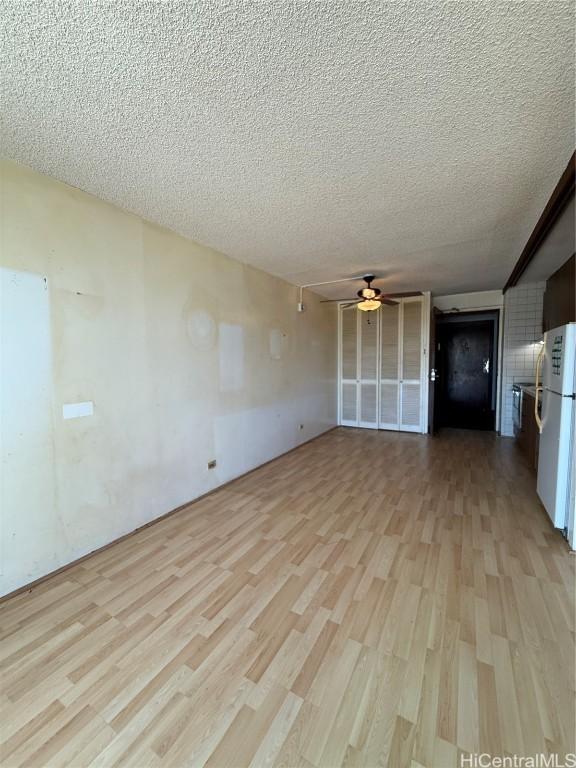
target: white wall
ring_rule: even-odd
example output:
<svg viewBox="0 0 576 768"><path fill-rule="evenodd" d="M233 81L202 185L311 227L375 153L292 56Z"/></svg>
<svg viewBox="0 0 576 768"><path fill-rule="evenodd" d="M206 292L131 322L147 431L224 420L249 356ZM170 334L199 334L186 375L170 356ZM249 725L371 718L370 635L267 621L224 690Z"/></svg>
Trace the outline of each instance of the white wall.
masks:
<svg viewBox="0 0 576 768"><path fill-rule="evenodd" d="M534 382L537 357L541 348L539 342L542 338L542 317L545 282L523 284L508 290L504 297L505 316L504 329L502 392L502 411L501 434L508 436L513 436L512 397L512 386L514 382Z"/></svg>
<svg viewBox="0 0 576 768"><path fill-rule="evenodd" d="M501 290L494 290L492 291L483 291L460 294L438 296L434 296L432 302L434 307L443 312L448 312L452 310L469 311L474 311L478 310L500 308L503 303L503 295Z"/></svg>
<svg viewBox="0 0 576 768"><path fill-rule="evenodd" d="M336 308L307 293L305 313L297 313L297 288L21 166L2 162L2 274L6 298L2 336L4 374L10 383L2 389L3 456L2 534L0 594L5 594L95 549L332 427L336 421ZM93 402L94 415L63 420L63 404ZM22 320L35 315L39 321L23 327ZM26 305L13 300L15 290L20 290ZM215 457L218 468L208 471L206 463Z"/></svg>

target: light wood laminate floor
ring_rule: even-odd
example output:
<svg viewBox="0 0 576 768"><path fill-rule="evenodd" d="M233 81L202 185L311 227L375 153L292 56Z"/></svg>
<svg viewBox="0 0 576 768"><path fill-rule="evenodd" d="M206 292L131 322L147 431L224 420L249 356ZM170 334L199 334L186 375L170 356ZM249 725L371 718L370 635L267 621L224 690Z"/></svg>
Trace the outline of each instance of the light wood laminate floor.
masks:
<svg viewBox="0 0 576 768"><path fill-rule="evenodd" d="M462 754L481 752L503 755L574 751L574 559L537 500L534 481L511 441L486 433L448 431L433 439L416 435L337 429L0 606L2 683L2 766L208 766L212 768L256 766L407 766L457 766Z"/></svg>

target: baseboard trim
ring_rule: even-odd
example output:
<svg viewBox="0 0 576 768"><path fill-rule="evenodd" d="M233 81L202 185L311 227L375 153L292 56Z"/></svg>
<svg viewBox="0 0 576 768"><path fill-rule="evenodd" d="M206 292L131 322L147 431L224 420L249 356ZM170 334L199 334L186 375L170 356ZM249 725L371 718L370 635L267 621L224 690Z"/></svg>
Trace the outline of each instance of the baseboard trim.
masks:
<svg viewBox="0 0 576 768"><path fill-rule="evenodd" d="M339 428L338 424L291 449L218 486L184 504L161 515L131 531L84 555L42 576L37 579L10 592L0 597L0 604L25 592L29 592L44 582L68 570L94 556L148 528L184 510L230 485L300 449L301 448Z"/></svg>

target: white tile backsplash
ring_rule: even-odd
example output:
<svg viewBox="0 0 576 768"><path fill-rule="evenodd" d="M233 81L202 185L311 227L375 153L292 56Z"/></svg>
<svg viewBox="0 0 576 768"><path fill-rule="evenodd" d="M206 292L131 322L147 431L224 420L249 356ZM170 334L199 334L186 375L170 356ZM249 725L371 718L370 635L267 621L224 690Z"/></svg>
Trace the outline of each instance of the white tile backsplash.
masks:
<svg viewBox="0 0 576 768"><path fill-rule="evenodd" d="M504 296L503 356L502 365L502 408L500 430L502 435L513 436L512 409L512 384L519 381L533 382L535 378L536 359L540 350L539 342L542 337L542 313L545 282L516 286L508 290Z"/></svg>

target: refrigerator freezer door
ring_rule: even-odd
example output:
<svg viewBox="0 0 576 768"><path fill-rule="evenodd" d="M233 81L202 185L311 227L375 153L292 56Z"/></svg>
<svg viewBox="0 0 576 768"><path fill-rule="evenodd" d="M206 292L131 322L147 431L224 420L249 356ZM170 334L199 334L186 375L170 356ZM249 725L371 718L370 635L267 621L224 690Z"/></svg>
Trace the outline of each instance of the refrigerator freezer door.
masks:
<svg viewBox="0 0 576 768"><path fill-rule="evenodd" d="M573 399L543 390L542 415L543 426L540 438L537 480L537 492L549 516L556 528L564 529L567 524L569 481L569 474L571 470L571 436Z"/></svg>
<svg viewBox="0 0 576 768"><path fill-rule="evenodd" d="M572 407L571 444L571 451L569 473L570 471L570 485L568 507L568 519L567 523L568 533L568 540L570 548L576 551L576 405Z"/></svg>
<svg viewBox="0 0 576 768"><path fill-rule="evenodd" d="M547 331L544 337L544 357L542 369L542 384L544 388L559 394L570 395L574 394L574 362L576 354L576 323L572 323Z"/></svg>

